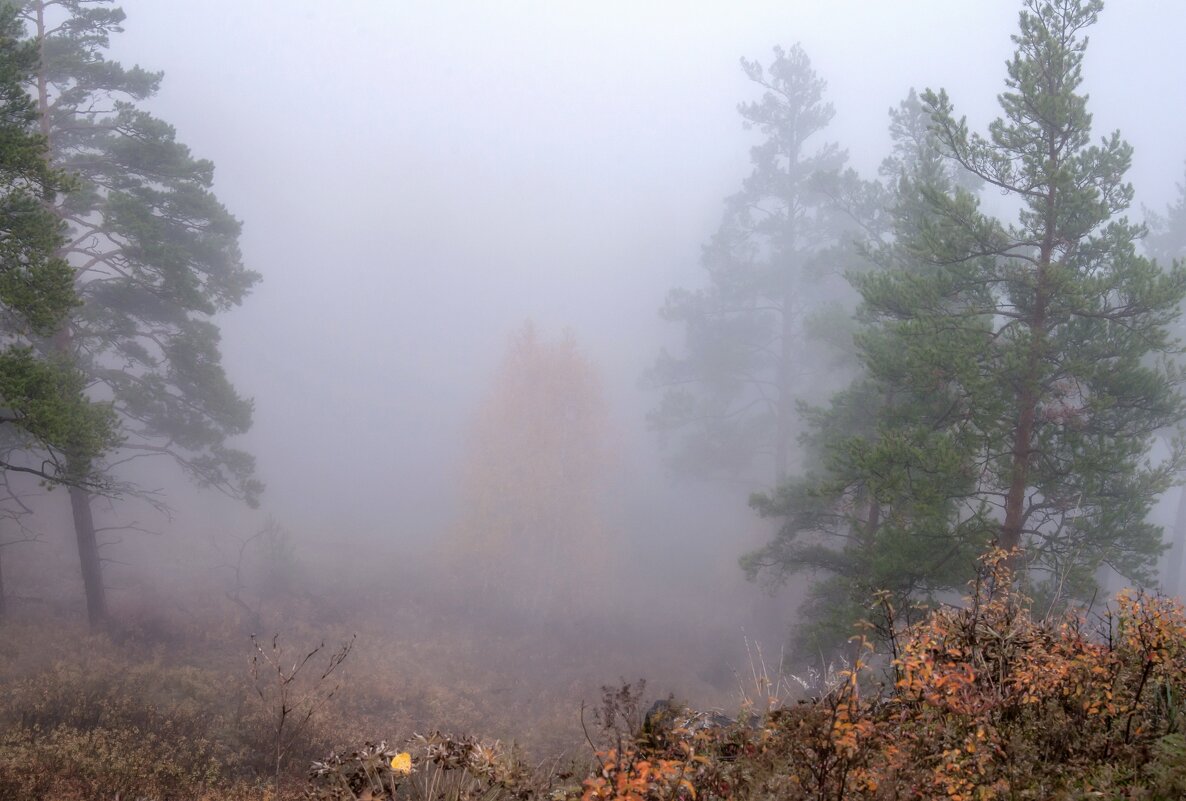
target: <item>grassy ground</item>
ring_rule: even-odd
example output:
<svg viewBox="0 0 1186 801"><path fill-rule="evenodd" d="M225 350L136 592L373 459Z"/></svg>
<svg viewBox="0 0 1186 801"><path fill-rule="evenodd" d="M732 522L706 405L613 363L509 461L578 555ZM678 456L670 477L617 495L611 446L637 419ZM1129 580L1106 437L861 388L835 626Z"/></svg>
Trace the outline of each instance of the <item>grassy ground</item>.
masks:
<svg viewBox="0 0 1186 801"><path fill-rule="evenodd" d="M638 616L525 614L505 604L438 593L439 577L405 575L367 582L298 583L259 594L140 587L136 593L117 593L110 628L92 632L73 612L18 604L0 631L0 798L189 797L261 793L280 771L281 787L300 788L311 760L380 740L400 743L416 732L480 733L484 738L517 743L531 761L589 758L580 708L598 703L602 686L648 677L653 698L672 693L704 707L737 707L737 669L744 665L743 635L738 627L711 625L700 619L681 625ZM334 652L348 642L351 650L329 676L322 678ZM316 650L291 680L292 668ZM281 705L291 709L279 726Z"/></svg>
<svg viewBox="0 0 1186 801"><path fill-rule="evenodd" d="M777 710L736 720L674 708L665 724L643 727L641 712L670 688L697 707L735 711L739 697L731 681L714 685L711 665L731 638L700 621L685 629L598 615L526 616L511 603L441 598L429 576L329 591L300 582L252 599L215 593L124 594L109 630L92 632L72 615L22 608L0 630L0 799L204 799L212 801L309 797L323 801L691 801L755 801L1066 798L1166 799L1186 797L1186 616L1177 600L1123 593L1096 618L1035 619L1010 579L1003 553L995 554L969 600L897 631L895 659L869 654L818 683L812 702L790 704L785 684ZM600 685L639 674L661 679L644 694L636 686L604 695Z"/></svg>

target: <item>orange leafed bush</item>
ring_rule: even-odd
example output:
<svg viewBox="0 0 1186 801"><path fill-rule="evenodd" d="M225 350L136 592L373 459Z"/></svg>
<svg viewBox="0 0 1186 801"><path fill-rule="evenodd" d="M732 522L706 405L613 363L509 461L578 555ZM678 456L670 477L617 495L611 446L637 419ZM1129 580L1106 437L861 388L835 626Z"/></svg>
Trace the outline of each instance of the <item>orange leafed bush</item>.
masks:
<svg viewBox="0 0 1186 801"><path fill-rule="evenodd" d="M894 655L886 661L888 680L877 680L866 660L857 660L843 681L821 698L773 712L757 728L738 725L663 738L663 746L602 754L603 768L582 786L582 801L646 801L650 799L947 799L954 801L1025 798L1102 798L1157 799L1186 797L1186 616L1179 601L1135 593L1120 593L1110 610L1090 623L1079 613L1054 621L1036 619L1010 579L1007 556L998 551L986 557L984 572L962 607L941 608L897 636Z"/></svg>
<svg viewBox="0 0 1186 801"><path fill-rule="evenodd" d="M599 753L602 766L600 772L585 780L581 801L607 801L614 798L623 801L642 801L653 798L670 798L682 791L694 797L696 793L687 762L679 759L661 759L649 760L641 757L635 751L626 751L620 754L615 750ZM700 762L707 762L706 757L699 757Z"/></svg>
<svg viewBox="0 0 1186 801"><path fill-rule="evenodd" d="M884 780L907 785L915 798L981 799L1014 797L1021 789L1037 798L1107 786L1137 791L1153 779L1147 767L1175 743L1184 722L1181 698L1186 686L1186 617L1178 600L1122 592L1092 632L1082 615L1072 614L1054 623L1036 620L1009 581L1004 554L997 552L986 557L986 570L964 607L940 609L907 633L892 667L895 681L890 694L863 710L878 730L870 767Z"/></svg>

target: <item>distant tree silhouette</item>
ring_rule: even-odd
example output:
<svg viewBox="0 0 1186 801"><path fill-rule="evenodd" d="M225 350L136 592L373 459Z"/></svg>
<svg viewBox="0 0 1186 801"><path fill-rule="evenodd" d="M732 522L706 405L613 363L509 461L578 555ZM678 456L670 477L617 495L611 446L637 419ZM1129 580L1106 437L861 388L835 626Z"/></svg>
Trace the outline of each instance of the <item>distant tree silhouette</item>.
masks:
<svg viewBox="0 0 1186 801"><path fill-rule="evenodd" d="M491 388L472 424L463 470L461 518L452 536L452 554L472 581L493 596L526 612L563 611L591 600L609 565L607 529L600 512L610 459L607 407L598 373L569 332L557 341L545 341L530 322L515 332Z"/></svg>

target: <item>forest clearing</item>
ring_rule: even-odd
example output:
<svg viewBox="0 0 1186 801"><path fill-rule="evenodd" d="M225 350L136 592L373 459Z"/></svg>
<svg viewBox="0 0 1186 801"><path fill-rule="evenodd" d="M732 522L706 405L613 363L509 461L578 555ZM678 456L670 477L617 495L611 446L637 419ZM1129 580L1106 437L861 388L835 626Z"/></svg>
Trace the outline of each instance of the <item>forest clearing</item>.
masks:
<svg viewBox="0 0 1186 801"><path fill-rule="evenodd" d="M1186 798L1186 322L1186 115L1176 64L1183 11L1087 0L1022 0L1004 15L999 2L824 5L760 0L734 8L655 4L258 3L85 0L0 1L0 800L619 801Z"/></svg>

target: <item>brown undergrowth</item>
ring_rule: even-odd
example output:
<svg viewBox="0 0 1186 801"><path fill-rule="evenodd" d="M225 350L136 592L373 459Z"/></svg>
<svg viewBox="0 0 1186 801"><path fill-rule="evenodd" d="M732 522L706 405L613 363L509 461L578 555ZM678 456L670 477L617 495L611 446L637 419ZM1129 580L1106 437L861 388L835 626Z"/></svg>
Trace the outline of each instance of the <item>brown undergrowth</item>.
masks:
<svg viewBox="0 0 1186 801"><path fill-rule="evenodd" d="M579 717L580 701L597 697L604 678L649 671L674 677L665 687L712 703L729 696L729 686L710 687L688 667L697 663L660 637L597 619L557 621L530 619L467 599L443 599L402 575L398 581L318 594L311 584L265 598L238 593L140 591L117 598L111 627L92 632L75 617L34 607L20 608L0 629L0 798L223 798L301 795L310 764L332 752L349 753L367 740L401 741L415 732L479 732L540 763L557 764L586 751ZM329 662L346 642L353 647L327 677ZM292 666L325 643L288 684ZM280 709L289 708L279 732Z"/></svg>
<svg viewBox="0 0 1186 801"><path fill-rule="evenodd" d="M772 711L755 724L678 729L657 743L645 739L601 754L602 767L571 793L585 801L645 801L664 799L917 799L1177 799L1186 795L1186 616L1178 600L1121 592L1110 609L1092 623L1075 613L1054 621L1036 619L1010 581L1004 552L986 556L984 571L963 606L940 609L896 635L887 675L874 675L868 650L819 698Z"/></svg>
<svg viewBox="0 0 1186 801"><path fill-rule="evenodd" d="M485 770L472 777L468 792L430 798L541 799L576 801L857 800L1118 799L1176 799L1186 795L1186 617L1178 601L1123 592L1103 615L1092 621L1074 613L1057 620L1036 619L1010 579L1003 552L986 557L985 569L963 605L936 610L923 621L895 632L892 655L879 658L868 648L817 697L736 722L682 711L652 718L630 736L613 738L597 747L594 767L584 777L553 773L529 778L514 760L477 761ZM385 769L386 783L317 797L338 799L426 797L407 791L414 776L442 769L433 754L409 742ZM606 705L621 707L628 691L606 694ZM473 772L476 767L464 759L455 769ZM352 760L336 763L348 772Z"/></svg>
<svg viewBox="0 0 1186 801"><path fill-rule="evenodd" d="M963 605L939 609L917 624L897 630L891 655L875 655L869 648L819 687L818 697L744 713L738 722L681 709L672 702L643 723L638 687L608 691L598 712L583 720L589 740L583 763L561 756L582 719L559 685L528 683L535 700L496 699L523 642L509 629L455 630L425 638L411 609L399 636L367 653L365 632L334 675L333 703L320 706L314 721L284 753L284 773L278 789L272 785L274 711L253 685L245 649L215 648L218 637L167 646L134 629L100 635L48 621L8 623L0 669L6 691L0 702L0 798L293 798L524 801L711 801L715 799L951 799L1165 799L1186 797L1186 620L1177 601L1123 592L1103 615L1037 619L1008 579L1001 554L994 554ZM316 699L328 690L316 669L292 697ZM497 732L514 721L536 739L524 749ZM464 663L493 665L486 680L466 686ZM592 651L574 647L572 673L593 672ZM418 620L429 631L440 631L425 613ZM533 655L559 665L554 653Z"/></svg>

